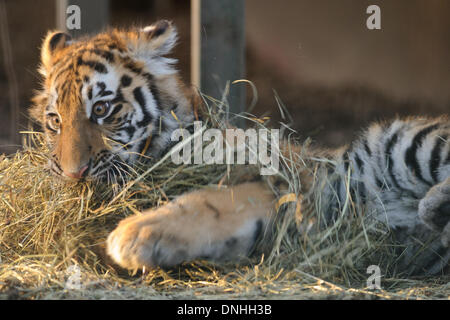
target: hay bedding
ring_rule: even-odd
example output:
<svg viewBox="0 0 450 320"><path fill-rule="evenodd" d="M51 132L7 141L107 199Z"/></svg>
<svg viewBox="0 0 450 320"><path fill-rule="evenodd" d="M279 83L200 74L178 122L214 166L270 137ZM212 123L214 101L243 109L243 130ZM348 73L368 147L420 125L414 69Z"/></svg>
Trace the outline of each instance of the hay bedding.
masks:
<svg viewBox="0 0 450 320"><path fill-rule="evenodd" d="M160 206L186 191L225 183L230 180L236 166L216 165L174 166L169 158L158 163L149 161L137 166L125 185L112 187L90 181L75 183L64 182L50 174L45 168L47 152L41 133L27 133L27 142L22 150L13 155L0 157L0 299L168 299L227 299L231 298L258 299L368 299L449 298L450 286L449 278L431 279L403 279L394 273L383 273L382 290L366 290L366 267L374 261L388 271L396 261L388 234L377 226L366 223L360 213L349 210L343 213L343 218L329 230L303 237L296 232L295 203L286 203L278 212L276 236L271 250L264 255L258 255L239 265L230 263L217 265L206 261L198 261L167 270L158 269L132 273L116 268L104 253L104 241L120 220L145 208ZM286 166L280 173L280 178L290 182L290 192L298 193L300 183ZM218 127L224 122L212 116L210 125ZM255 124L263 126L259 120Z"/></svg>

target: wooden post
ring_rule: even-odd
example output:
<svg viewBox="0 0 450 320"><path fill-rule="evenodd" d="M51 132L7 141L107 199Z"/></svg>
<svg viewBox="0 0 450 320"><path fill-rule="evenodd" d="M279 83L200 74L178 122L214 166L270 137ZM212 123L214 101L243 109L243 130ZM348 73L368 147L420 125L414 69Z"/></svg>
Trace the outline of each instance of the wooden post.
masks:
<svg viewBox="0 0 450 320"><path fill-rule="evenodd" d="M191 5L191 65L192 83L200 88L203 93L217 99L221 99L227 81L231 82L245 78L245 0L240 0L192 0ZM246 99L245 85L241 84L232 85L228 99L230 106L230 112L237 113L244 111ZM243 127L245 121L241 119L233 124Z"/></svg>
<svg viewBox="0 0 450 320"><path fill-rule="evenodd" d="M19 141L19 136L18 127L20 107L19 94L19 88L16 74L14 68L14 57L11 44L11 36L8 24L7 9L5 0L0 0L0 49L3 56L3 60L8 89L8 93L4 93L2 94L9 98L10 119L10 124L9 141L15 143Z"/></svg>
<svg viewBox="0 0 450 320"><path fill-rule="evenodd" d="M67 32L76 37L85 34L92 34L103 30L108 25L109 19L109 0L56 0L56 20L57 28ZM72 5L77 5L80 9L81 18L80 29L67 29L67 19L70 13L68 15L67 8Z"/></svg>

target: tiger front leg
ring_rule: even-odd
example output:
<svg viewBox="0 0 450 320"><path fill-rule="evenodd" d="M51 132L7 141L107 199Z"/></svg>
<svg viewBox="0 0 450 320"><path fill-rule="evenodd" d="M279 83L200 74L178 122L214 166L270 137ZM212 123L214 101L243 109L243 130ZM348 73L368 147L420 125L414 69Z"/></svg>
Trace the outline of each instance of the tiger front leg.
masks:
<svg viewBox="0 0 450 320"><path fill-rule="evenodd" d="M436 231L441 232L442 236L441 238L444 246L450 247L450 177L431 188L423 199L419 202L419 216L427 226Z"/></svg>
<svg viewBox="0 0 450 320"><path fill-rule="evenodd" d="M143 267L168 267L200 258L210 259L214 261L233 260L237 261L242 258L248 256L258 238L268 229L273 205L273 195L262 183L247 183L225 189L201 190L183 195L171 202L157 209L124 219L110 235L107 240L107 253L121 266L128 269L137 269Z"/></svg>

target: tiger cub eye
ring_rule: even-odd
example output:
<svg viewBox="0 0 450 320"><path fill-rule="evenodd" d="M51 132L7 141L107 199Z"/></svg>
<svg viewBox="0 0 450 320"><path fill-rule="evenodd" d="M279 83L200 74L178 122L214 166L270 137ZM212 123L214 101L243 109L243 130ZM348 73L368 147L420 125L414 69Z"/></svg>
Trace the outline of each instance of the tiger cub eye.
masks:
<svg viewBox="0 0 450 320"><path fill-rule="evenodd" d="M98 118L106 116L108 112L110 107L110 103L106 101L99 101L95 103L93 107L93 114Z"/></svg>
<svg viewBox="0 0 450 320"><path fill-rule="evenodd" d="M59 116L55 114L50 114L48 120L48 124L51 130L57 131L60 129L61 123Z"/></svg>

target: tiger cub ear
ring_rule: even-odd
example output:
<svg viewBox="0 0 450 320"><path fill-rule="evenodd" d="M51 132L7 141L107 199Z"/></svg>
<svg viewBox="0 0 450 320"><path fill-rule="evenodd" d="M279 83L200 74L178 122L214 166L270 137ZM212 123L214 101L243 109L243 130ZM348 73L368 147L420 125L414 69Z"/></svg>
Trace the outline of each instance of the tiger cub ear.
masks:
<svg viewBox="0 0 450 320"><path fill-rule="evenodd" d="M177 32L175 26L170 22L166 20L160 20L154 24L135 31L127 33L127 40L130 49L140 56L161 56L169 53L175 45L177 40Z"/></svg>
<svg viewBox="0 0 450 320"><path fill-rule="evenodd" d="M47 33L47 34L43 42L41 49L41 60L43 68L41 68L43 73L46 74L48 70L52 67L55 55L62 49L69 45L71 40L71 36L69 34L58 31L51 31Z"/></svg>

